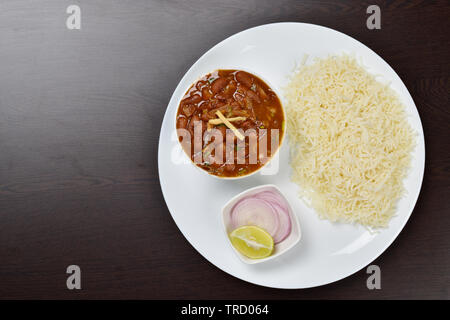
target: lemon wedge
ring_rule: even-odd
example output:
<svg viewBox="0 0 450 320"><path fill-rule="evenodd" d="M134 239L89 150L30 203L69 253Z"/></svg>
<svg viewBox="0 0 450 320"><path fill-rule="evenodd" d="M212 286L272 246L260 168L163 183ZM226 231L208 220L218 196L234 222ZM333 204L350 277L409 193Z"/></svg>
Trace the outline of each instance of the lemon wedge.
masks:
<svg viewBox="0 0 450 320"><path fill-rule="evenodd" d="M243 226L234 230L229 234L230 240L233 246L243 255L252 259L259 259L264 258L270 256L273 251L274 247L274 243L273 239L268 232L261 228L254 226Z"/></svg>

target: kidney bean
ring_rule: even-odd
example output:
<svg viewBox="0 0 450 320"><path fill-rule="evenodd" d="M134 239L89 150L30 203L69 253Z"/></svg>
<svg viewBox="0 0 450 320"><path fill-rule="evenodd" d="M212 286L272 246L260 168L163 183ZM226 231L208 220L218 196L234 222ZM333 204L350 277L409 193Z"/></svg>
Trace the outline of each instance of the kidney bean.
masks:
<svg viewBox="0 0 450 320"><path fill-rule="evenodd" d="M188 117L192 116L192 115L195 111L195 106L191 104L188 104L183 106L183 111L184 115L186 115Z"/></svg>
<svg viewBox="0 0 450 320"><path fill-rule="evenodd" d="M201 115L201 119L204 121L209 121L211 119L209 115L207 114L209 113L204 113Z"/></svg>
<svg viewBox="0 0 450 320"><path fill-rule="evenodd" d="M218 100L225 101L227 100L227 96L223 94L218 94L215 96Z"/></svg>
<svg viewBox="0 0 450 320"><path fill-rule="evenodd" d="M237 102L242 103L244 102L245 96L241 93L237 92L236 91L233 95L234 98Z"/></svg>
<svg viewBox="0 0 450 320"><path fill-rule="evenodd" d="M190 120L189 122L189 126L190 130L192 128L193 130L194 126L194 125L196 121L200 121L200 119L198 115L194 115Z"/></svg>
<svg viewBox="0 0 450 320"><path fill-rule="evenodd" d="M190 97L191 103L195 104L201 101L202 99L202 97L198 94L194 94L194 95Z"/></svg>
<svg viewBox="0 0 450 320"><path fill-rule="evenodd" d="M243 84L249 88L251 87L253 83L253 78L252 80L251 76L244 72L240 71L235 74L235 76L237 81Z"/></svg>
<svg viewBox="0 0 450 320"><path fill-rule="evenodd" d="M207 100L211 98L212 97L212 93L209 89L209 88L206 87L202 89L202 96L204 100Z"/></svg>
<svg viewBox="0 0 450 320"><path fill-rule="evenodd" d="M197 90L200 90L198 91L202 90L202 89L207 83L206 81L200 80L199 80L196 85Z"/></svg>
<svg viewBox="0 0 450 320"><path fill-rule="evenodd" d="M200 110L208 109L209 107L210 102L208 101L203 101L205 100L201 101L202 102L198 103L198 107L202 109Z"/></svg>
<svg viewBox="0 0 450 320"><path fill-rule="evenodd" d="M258 88L258 92L260 96L263 100L267 100L268 96L264 90L263 88L259 87Z"/></svg>
<svg viewBox="0 0 450 320"><path fill-rule="evenodd" d="M251 90L248 90L246 93L247 96L254 101L258 103L262 102L261 101L259 97L256 93Z"/></svg>
<svg viewBox="0 0 450 320"><path fill-rule="evenodd" d="M235 164L225 164L225 166L224 166L226 171L230 172L235 170Z"/></svg>
<svg viewBox="0 0 450 320"><path fill-rule="evenodd" d="M231 80L225 88L223 92L225 95L230 96L234 93L237 87L237 85L235 81L233 80Z"/></svg>
<svg viewBox="0 0 450 320"><path fill-rule="evenodd" d="M186 128L187 124L187 118L185 117L179 117L177 120L177 128L184 129Z"/></svg>
<svg viewBox="0 0 450 320"><path fill-rule="evenodd" d="M215 94L219 92L227 85L228 81L226 78L217 78L211 85L211 90L213 94Z"/></svg>
<svg viewBox="0 0 450 320"><path fill-rule="evenodd" d="M195 94L189 97L184 99L183 102L183 103L188 104L195 104L201 101L202 99L200 95L199 94Z"/></svg>

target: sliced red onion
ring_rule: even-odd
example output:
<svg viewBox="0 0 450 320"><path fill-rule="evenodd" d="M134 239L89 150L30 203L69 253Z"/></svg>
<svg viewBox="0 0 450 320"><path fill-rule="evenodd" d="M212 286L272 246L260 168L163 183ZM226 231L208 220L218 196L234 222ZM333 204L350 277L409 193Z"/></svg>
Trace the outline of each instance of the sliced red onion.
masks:
<svg viewBox="0 0 450 320"><path fill-rule="evenodd" d="M275 191L266 190L242 199L233 207L230 213L231 224L234 229L245 225L254 225L263 228L272 236L274 243L278 243L284 240L290 233L292 228L288 205L283 197Z"/></svg>
<svg viewBox="0 0 450 320"><path fill-rule="evenodd" d="M273 236L274 243L278 243L282 241L287 238L291 231L291 221L288 210L283 208L282 208L280 204L276 202L272 202L271 204L274 208L278 215L279 219L279 226L278 231L275 236Z"/></svg>
<svg viewBox="0 0 450 320"><path fill-rule="evenodd" d="M261 199L268 201L272 203L276 203L286 211L288 211L288 207L284 198L279 194L274 192L268 191L264 191L254 195L256 198Z"/></svg>
<svg viewBox="0 0 450 320"><path fill-rule="evenodd" d="M241 226L249 225L253 225L262 228L268 232L272 237L277 233L279 226L279 217L276 211L274 211L274 207L265 201L253 198L245 198L235 205L231 212L231 220L233 228L237 228Z"/></svg>

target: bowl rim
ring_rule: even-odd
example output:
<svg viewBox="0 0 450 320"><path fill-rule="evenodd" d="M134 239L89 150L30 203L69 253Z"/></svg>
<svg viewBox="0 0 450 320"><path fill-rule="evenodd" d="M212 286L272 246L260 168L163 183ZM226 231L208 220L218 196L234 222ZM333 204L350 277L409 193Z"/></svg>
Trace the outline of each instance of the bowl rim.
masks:
<svg viewBox="0 0 450 320"><path fill-rule="evenodd" d="M283 104L282 96L279 91L272 86L270 82L265 78L247 68L220 67L214 69L211 71L198 77L194 82L190 84L188 88L184 90L184 94L180 96L177 100L177 106L174 119L174 126L177 140L180 146L183 151L184 156L188 158L190 163L199 170L207 175L215 178L221 180L238 180L246 178L251 176L255 174L267 166L278 154L282 146L284 141L287 134L287 120L285 108ZM276 95L280 103L281 109L283 113L284 130L282 126L282 134L280 142L274 154L273 153L267 162L254 171L245 175L242 175L233 177L219 176L212 174L195 164L185 151L178 138L177 129L177 116L181 101L189 88L198 81L204 76L212 73L219 70L228 70L243 71L251 74L257 77L263 81Z"/></svg>

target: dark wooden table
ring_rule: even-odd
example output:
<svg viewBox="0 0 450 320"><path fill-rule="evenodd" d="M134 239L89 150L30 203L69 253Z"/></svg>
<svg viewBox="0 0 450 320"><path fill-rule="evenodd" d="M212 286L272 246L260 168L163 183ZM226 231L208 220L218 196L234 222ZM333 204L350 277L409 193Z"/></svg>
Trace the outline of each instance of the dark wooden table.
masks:
<svg viewBox="0 0 450 320"><path fill-rule="evenodd" d="M128 299L175 298L254 299L367 298L449 298L450 274L450 60L450 5L448 1L274 1L270 0L224 1L201 0L145 1L72 1L81 7L81 30L67 30L66 23L68 1L44 1L2 0L0 7L0 298L113 298ZM237 32L254 26L281 21L309 22L333 28L354 37L374 50L394 68L411 92L423 122L426 144L426 169L421 195L409 222L392 246L374 262L382 268L382 290L366 289L367 276L365 269L341 281L322 287L305 290L279 290L256 286L237 279L216 268L195 251L178 230L168 211L160 189L157 165L157 152L160 127L168 101L179 80L195 60L216 43ZM66 285L66 267L72 264L80 265L82 272L82 290L67 290ZM368 30L366 9L372 3L381 7L381 30Z"/></svg>

